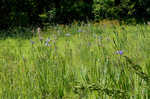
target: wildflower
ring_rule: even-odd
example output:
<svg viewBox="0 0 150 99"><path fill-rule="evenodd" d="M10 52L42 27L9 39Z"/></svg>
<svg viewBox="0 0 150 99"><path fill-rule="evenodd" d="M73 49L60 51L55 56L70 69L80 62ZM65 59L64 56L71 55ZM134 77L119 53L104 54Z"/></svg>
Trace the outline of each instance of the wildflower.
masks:
<svg viewBox="0 0 150 99"><path fill-rule="evenodd" d="M82 32L81 28L80 30L79 28L78 32Z"/></svg>
<svg viewBox="0 0 150 99"><path fill-rule="evenodd" d="M66 34L64 35L68 37L72 35L70 33L66 33L68 34Z"/></svg>
<svg viewBox="0 0 150 99"><path fill-rule="evenodd" d="M45 46L46 46L50 47L51 45L47 42L46 41Z"/></svg>
<svg viewBox="0 0 150 99"><path fill-rule="evenodd" d="M36 43L35 42L31 40L32 41L30 41L32 45Z"/></svg>
<svg viewBox="0 0 150 99"><path fill-rule="evenodd" d="M40 42L42 43L43 39L43 37L39 37Z"/></svg>
<svg viewBox="0 0 150 99"><path fill-rule="evenodd" d="M50 43L50 38L48 38L45 42L45 46L50 46L49 41Z"/></svg>
<svg viewBox="0 0 150 99"><path fill-rule="evenodd" d="M46 41L46 42L50 42L50 38L49 37Z"/></svg>
<svg viewBox="0 0 150 99"><path fill-rule="evenodd" d="M123 53L123 51L116 51L116 54L122 55Z"/></svg>

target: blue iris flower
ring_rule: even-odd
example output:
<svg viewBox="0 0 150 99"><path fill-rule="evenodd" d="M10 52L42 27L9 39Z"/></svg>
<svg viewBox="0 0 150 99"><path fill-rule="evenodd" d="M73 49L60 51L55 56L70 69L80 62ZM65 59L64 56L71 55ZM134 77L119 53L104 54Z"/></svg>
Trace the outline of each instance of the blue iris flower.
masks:
<svg viewBox="0 0 150 99"><path fill-rule="evenodd" d="M123 53L123 51L117 51L116 54L122 55Z"/></svg>

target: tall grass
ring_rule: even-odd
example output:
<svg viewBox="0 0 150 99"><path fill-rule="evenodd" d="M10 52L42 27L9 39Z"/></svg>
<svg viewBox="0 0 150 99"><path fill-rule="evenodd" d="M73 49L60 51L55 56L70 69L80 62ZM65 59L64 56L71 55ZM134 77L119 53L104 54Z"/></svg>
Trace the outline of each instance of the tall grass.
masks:
<svg viewBox="0 0 150 99"><path fill-rule="evenodd" d="M95 24L90 23L88 24L83 24L79 26L76 24L70 26L66 26L60 25L54 27L50 27L45 30L41 32L42 39L40 41L38 35L27 39L19 37L16 38L10 37L0 40L0 94L1 98L8 99L102 99L149 99L150 97L149 89L150 75L150 27L146 25L123 25L121 26L117 25L113 25L105 24L107 25Z"/></svg>

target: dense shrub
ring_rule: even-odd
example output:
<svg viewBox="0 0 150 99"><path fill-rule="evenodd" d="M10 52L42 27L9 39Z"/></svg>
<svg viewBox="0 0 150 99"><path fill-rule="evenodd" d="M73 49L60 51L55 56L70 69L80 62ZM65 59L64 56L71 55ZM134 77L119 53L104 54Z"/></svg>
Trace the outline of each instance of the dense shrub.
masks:
<svg viewBox="0 0 150 99"><path fill-rule="evenodd" d="M76 0L78 1L70 0L62 0L64 1L60 1L58 5L56 7L56 17L57 21L66 22L70 22L74 20L85 20L91 18L92 18L92 5L93 1L91 0Z"/></svg>
<svg viewBox="0 0 150 99"><path fill-rule="evenodd" d="M102 18L112 18L110 19L114 18L118 18L117 19L121 18L125 18L133 16L136 10L135 7L135 2L133 2L130 0L120 0L122 1L118 0L94 0L93 9L93 11L95 19L99 19L98 20Z"/></svg>
<svg viewBox="0 0 150 99"><path fill-rule="evenodd" d="M114 18L117 19L126 19L130 18L147 19L149 16L150 18L150 8L149 3L150 5L150 0L94 0L93 6L93 10L94 16L96 20L107 18L114 19Z"/></svg>
<svg viewBox="0 0 150 99"><path fill-rule="evenodd" d="M141 19L142 18L148 19L150 16L150 8L149 3L150 5L150 0L74 0L25 0L0 0L0 14L1 12L0 21L0 28L5 28L11 26L9 25L22 26L26 26L30 24L45 23L69 23L73 21L74 20L82 20L93 19L97 20L106 18L113 19L118 19L137 18Z"/></svg>
<svg viewBox="0 0 150 99"><path fill-rule="evenodd" d="M3 28L9 27L11 25L20 25L25 26L29 24L34 24L34 23L36 24L41 21L40 20L39 14L46 12L52 7L52 0L0 0L0 14L1 12L0 21L0 27Z"/></svg>

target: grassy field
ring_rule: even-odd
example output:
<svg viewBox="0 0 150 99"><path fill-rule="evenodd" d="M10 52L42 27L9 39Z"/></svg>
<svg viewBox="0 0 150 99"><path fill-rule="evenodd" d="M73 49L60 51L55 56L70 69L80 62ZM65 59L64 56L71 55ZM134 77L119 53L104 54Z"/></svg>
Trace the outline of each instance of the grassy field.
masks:
<svg viewBox="0 0 150 99"><path fill-rule="evenodd" d="M150 97L150 26L146 25L126 25L98 24L94 24L91 23L79 25L75 24L74 25L66 26L61 25L48 27L47 29L40 32L40 39L36 31L34 32L35 34L32 38L8 37L4 39L0 36L0 95L1 99L149 99Z"/></svg>

